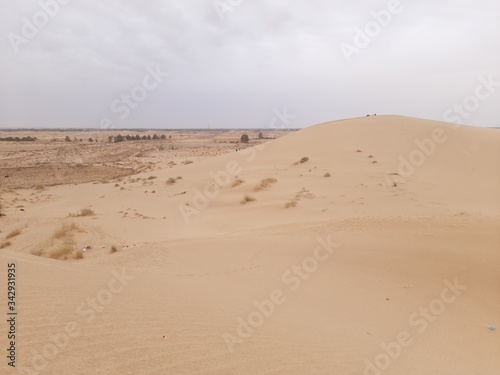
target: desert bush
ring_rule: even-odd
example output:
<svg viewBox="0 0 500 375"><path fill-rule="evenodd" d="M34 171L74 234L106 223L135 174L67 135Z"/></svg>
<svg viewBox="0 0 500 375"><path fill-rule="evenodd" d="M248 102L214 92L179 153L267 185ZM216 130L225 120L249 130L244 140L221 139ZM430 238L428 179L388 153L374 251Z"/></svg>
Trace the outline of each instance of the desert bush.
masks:
<svg viewBox="0 0 500 375"><path fill-rule="evenodd" d="M150 176L149 175L148 180L152 180L158 178L155 176Z"/></svg>
<svg viewBox="0 0 500 375"><path fill-rule="evenodd" d="M316 196L307 189L303 188L302 190L297 193L295 199L298 201L303 198L312 199L316 198L314 197Z"/></svg>
<svg viewBox="0 0 500 375"><path fill-rule="evenodd" d="M89 216L94 216L95 214L95 212L93 210L89 209L81 209L80 212L80 216L84 216L82 217Z"/></svg>
<svg viewBox="0 0 500 375"><path fill-rule="evenodd" d="M39 185L41 184L34 186L34 190L41 191L42 191L46 189L44 185Z"/></svg>
<svg viewBox="0 0 500 375"><path fill-rule="evenodd" d="M300 163L302 163L302 164L307 162L308 160L309 162L309 158L307 157L303 157L300 159Z"/></svg>
<svg viewBox="0 0 500 375"><path fill-rule="evenodd" d="M241 201L240 202L241 204L245 204L251 202L256 201L256 198L252 196L248 195L245 195Z"/></svg>
<svg viewBox="0 0 500 375"><path fill-rule="evenodd" d="M331 177L331 175L328 171L324 176L326 178Z"/></svg>
<svg viewBox="0 0 500 375"><path fill-rule="evenodd" d="M7 233L6 239L10 239L17 236L21 234L22 230L23 229L18 229L11 231L8 235Z"/></svg>
<svg viewBox="0 0 500 375"><path fill-rule="evenodd" d="M176 183L176 179L171 177L172 178L169 178L166 182L167 185L172 185Z"/></svg>
<svg viewBox="0 0 500 375"><path fill-rule="evenodd" d="M111 254L118 252L118 250L116 246L114 245L112 245L110 251Z"/></svg>
<svg viewBox="0 0 500 375"><path fill-rule="evenodd" d="M65 260L69 258L72 254L75 249L72 241L66 241L64 244L54 250L50 253L49 257L53 259L61 259Z"/></svg>
<svg viewBox="0 0 500 375"><path fill-rule="evenodd" d="M82 209L78 212L75 214L71 214L68 216L73 217L82 217L95 216L95 212L93 210L86 208L87 209Z"/></svg>
<svg viewBox="0 0 500 375"><path fill-rule="evenodd" d="M249 141L249 136L247 134L243 134L240 139L241 143L248 143Z"/></svg>
<svg viewBox="0 0 500 375"><path fill-rule="evenodd" d="M56 230L51 237L51 240L60 239L69 236L73 230L80 231L81 231L79 227L74 223L64 223L61 227Z"/></svg>
<svg viewBox="0 0 500 375"><path fill-rule="evenodd" d="M254 187L254 191L258 191L266 189L273 184L277 182L277 179L273 178L265 178L267 179L263 179L259 184Z"/></svg>
<svg viewBox="0 0 500 375"><path fill-rule="evenodd" d="M235 177L233 181L232 186L233 188L238 186L244 183L245 181L237 177Z"/></svg>
<svg viewBox="0 0 500 375"><path fill-rule="evenodd" d="M40 248L32 250L29 252L33 255L38 256L42 256L43 254L43 248Z"/></svg>
<svg viewBox="0 0 500 375"><path fill-rule="evenodd" d="M194 162L191 160L186 160L181 163L185 165L191 164Z"/></svg>
<svg viewBox="0 0 500 375"><path fill-rule="evenodd" d="M74 239L73 231L84 232L78 226L73 223L64 223L57 229L53 233L50 238L30 251L34 256L44 256L59 260L76 259L82 259L84 254L83 251L76 249L76 243Z"/></svg>
<svg viewBox="0 0 500 375"><path fill-rule="evenodd" d="M296 207L298 202L296 199L294 199L290 201L285 204L285 208L289 208Z"/></svg>

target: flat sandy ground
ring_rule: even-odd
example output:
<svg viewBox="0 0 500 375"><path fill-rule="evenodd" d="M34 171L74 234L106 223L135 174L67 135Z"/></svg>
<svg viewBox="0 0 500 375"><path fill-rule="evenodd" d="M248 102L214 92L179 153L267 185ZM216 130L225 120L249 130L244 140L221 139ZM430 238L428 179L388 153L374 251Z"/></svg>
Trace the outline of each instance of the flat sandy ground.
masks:
<svg viewBox="0 0 500 375"><path fill-rule="evenodd" d="M499 375L500 364L500 131L393 116L378 116L322 124L265 141L252 140L247 148L236 152L238 132L220 144L213 140L221 135L203 135L205 148L193 146L200 133L184 134L189 147L161 143L106 145L105 139L92 145L73 143L74 147L52 144L50 135L39 145L1 145L2 177L0 232L0 341L3 354L7 353L7 263L16 264L16 370L9 367L5 354L0 361L1 374L248 374ZM56 187L42 179L45 173L30 176L34 156L61 179Z"/></svg>

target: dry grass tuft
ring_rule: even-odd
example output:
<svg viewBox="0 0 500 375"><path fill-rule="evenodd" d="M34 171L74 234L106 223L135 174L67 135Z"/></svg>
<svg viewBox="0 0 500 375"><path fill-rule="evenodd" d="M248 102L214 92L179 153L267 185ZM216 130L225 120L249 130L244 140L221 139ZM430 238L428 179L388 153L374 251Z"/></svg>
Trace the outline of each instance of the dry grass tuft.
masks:
<svg viewBox="0 0 500 375"><path fill-rule="evenodd" d="M291 200L285 204L285 208L289 208L296 207L299 201L300 201L304 198L310 199L314 199L316 197L307 189L304 188L296 194L294 199Z"/></svg>
<svg viewBox="0 0 500 375"><path fill-rule="evenodd" d="M7 241L0 244L0 249L3 249L8 247L12 245L13 244L9 241Z"/></svg>
<svg viewBox="0 0 500 375"><path fill-rule="evenodd" d="M181 163L185 165L191 164L194 162L190 160L186 160Z"/></svg>
<svg viewBox="0 0 500 375"><path fill-rule="evenodd" d="M244 183L245 181L237 177L235 177L234 181L233 179L232 187L234 188Z"/></svg>
<svg viewBox="0 0 500 375"><path fill-rule="evenodd" d="M248 195L245 195L241 201L240 202L241 204L245 204L251 202L256 201L256 198L252 196Z"/></svg>
<svg viewBox="0 0 500 375"><path fill-rule="evenodd" d="M300 161L301 164L302 162L302 164L307 162L308 160L309 162L309 158L307 157L302 157Z"/></svg>
<svg viewBox="0 0 500 375"><path fill-rule="evenodd" d="M177 180L175 180L177 179L172 177L170 178L166 181L167 186L168 185L172 185L175 184Z"/></svg>
<svg viewBox="0 0 500 375"><path fill-rule="evenodd" d="M273 184L278 182L277 179L273 178L265 178L267 179L263 179L259 184L254 187L254 191L259 191L267 189L267 188Z"/></svg>
<svg viewBox="0 0 500 375"><path fill-rule="evenodd" d="M73 241L66 241L64 244L54 250L50 253L49 257L53 259L59 259L66 260L71 256L72 256L73 252L76 251Z"/></svg>
<svg viewBox="0 0 500 375"><path fill-rule="evenodd" d="M95 212L93 210L89 209L81 209L80 211L75 214L70 214L69 217L82 217L95 216Z"/></svg>
<svg viewBox="0 0 500 375"><path fill-rule="evenodd" d="M93 210L89 209L81 209L80 214L80 216L84 217L87 216L94 216L95 214L95 212Z"/></svg>
<svg viewBox="0 0 500 375"><path fill-rule="evenodd" d="M21 234L22 230L23 229L17 229L12 231L8 234L7 235L5 239L10 239L15 237Z"/></svg>
<svg viewBox="0 0 500 375"><path fill-rule="evenodd" d="M116 246L114 245L112 245L110 251L111 254L118 252L118 250Z"/></svg>
<svg viewBox="0 0 500 375"><path fill-rule="evenodd" d="M76 243L74 239L74 232L84 232L74 223L65 223L58 227L54 232L49 239L33 248L30 252L36 256L45 256L54 259L64 260L71 259L82 259L84 254L83 251L76 249Z"/></svg>
<svg viewBox="0 0 500 375"><path fill-rule="evenodd" d="M81 229L74 223L64 223L61 227L54 232L50 239L52 240L61 239L70 235L72 231L81 231Z"/></svg>
<svg viewBox="0 0 500 375"><path fill-rule="evenodd" d="M59 247L57 247L53 250L52 250L48 256L53 259L63 260L74 259L84 259L84 252L81 250L77 250L75 241L71 237L67 237L65 241L61 243ZM41 256L45 250L43 248L38 250L32 251L32 254Z"/></svg>
<svg viewBox="0 0 500 375"><path fill-rule="evenodd" d="M40 247L40 248L32 250L31 251L30 253L33 255L38 256L42 256L43 254L43 248Z"/></svg>
<svg viewBox="0 0 500 375"><path fill-rule="evenodd" d="M331 175L328 171L324 176L326 178L331 177Z"/></svg>

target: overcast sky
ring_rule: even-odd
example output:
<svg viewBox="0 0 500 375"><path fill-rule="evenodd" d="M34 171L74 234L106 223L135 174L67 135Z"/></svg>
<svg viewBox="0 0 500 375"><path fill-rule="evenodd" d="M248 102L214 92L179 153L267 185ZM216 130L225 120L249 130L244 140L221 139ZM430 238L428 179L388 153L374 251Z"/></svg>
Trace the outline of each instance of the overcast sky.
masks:
<svg viewBox="0 0 500 375"><path fill-rule="evenodd" d="M303 127L327 121L373 114L397 114L483 126L500 126L500 2L496 0L423 0L359 1L313 0L168 0L63 0L19 1L1 0L0 22L0 127L98 127L176 128Z"/></svg>

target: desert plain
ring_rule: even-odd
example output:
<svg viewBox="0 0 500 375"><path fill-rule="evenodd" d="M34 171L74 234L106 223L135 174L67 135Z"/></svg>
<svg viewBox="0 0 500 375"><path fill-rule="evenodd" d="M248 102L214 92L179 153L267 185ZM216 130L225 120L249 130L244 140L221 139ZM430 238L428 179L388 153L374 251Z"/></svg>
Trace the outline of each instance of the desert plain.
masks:
<svg viewBox="0 0 500 375"><path fill-rule="evenodd" d="M499 375L500 366L500 131L398 116L373 116L319 124L298 131L264 130L260 140L257 131L163 131L164 140L109 142L119 132L0 132L0 136L37 136L37 142L0 142L0 310L1 374L173 374L267 374ZM8 366L7 265L16 264L16 367ZM238 143L242 133L249 134L249 144Z"/></svg>

